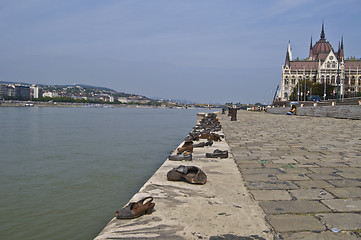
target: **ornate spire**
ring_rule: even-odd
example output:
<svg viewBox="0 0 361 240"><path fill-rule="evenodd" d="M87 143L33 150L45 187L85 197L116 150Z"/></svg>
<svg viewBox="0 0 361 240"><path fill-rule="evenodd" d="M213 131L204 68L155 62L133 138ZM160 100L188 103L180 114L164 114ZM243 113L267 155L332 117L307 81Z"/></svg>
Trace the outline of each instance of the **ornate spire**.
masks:
<svg viewBox="0 0 361 240"><path fill-rule="evenodd" d="M311 39L309 53L309 60L313 60L313 46L312 41L312 37L311 35Z"/></svg>
<svg viewBox="0 0 361 240"><path fill-rule="evenodd" d="M285 62L285 66L289 66L290 65L290 61L292 61L292 53L291 51L290 40L287 48L287 50Z"/></svg>
<svg viewBox="0 0 361 240"><path fill-rule="evenodd" d="M289 56L290 61L292 61L292 55L290 41L289 42L287 52Z"/></svg>
<svg viewBox="0 0 361 240"><path fill-rule="evenodd" d="M343 37L342 35L341 42L341 48L343 51Z"/></svg>
<svg viewBox="0 0 361 240"><path fill-rule="evenodd" d="M322 27L321 36L320 34L321 39L325 39L324 27L324 23L322 23Z"/></svg>

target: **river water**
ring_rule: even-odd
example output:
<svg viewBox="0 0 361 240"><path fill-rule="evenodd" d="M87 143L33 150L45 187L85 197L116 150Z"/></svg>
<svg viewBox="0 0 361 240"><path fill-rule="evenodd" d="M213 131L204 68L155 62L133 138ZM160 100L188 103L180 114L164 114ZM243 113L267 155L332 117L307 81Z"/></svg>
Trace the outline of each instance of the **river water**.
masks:
<svg viewBox="0 0 361 240"><path fill-rule="evenodd" d="M175 149L196 123L197 112L206 112L201 110L118 108L86 108L10 107L0 109L0 239L14 240L21 239L33 240L93 239L104 227L114 215L114 211L122 207L152 175L166 159L170 151Z"/></svg>

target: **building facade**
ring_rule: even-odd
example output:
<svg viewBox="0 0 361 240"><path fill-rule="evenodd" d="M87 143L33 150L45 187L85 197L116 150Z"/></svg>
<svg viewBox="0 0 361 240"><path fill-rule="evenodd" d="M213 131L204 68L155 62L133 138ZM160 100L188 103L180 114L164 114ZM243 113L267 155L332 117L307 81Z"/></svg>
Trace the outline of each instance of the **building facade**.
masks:
<svg viewBox="0 0 361 240"><path fill-rule="evenodd" d="M37 99L42 97L43 96L43 92L42 88L38 87L40 86L33 85L30 87L31 91L31 99Z"/></svg>
<svg viewBox="0 0 361 240"><path fill-rule="evenodd" d="M16 84L0 84L0 98L6 98L8 97L15 98L23 100L29 100L30 98L30 87Z"/></svg>
<svg viewBox="0 0 361 240"><path fill-rule="evenodd" d="M297 57L296 61L292 59L292 53L290 43L288 45L286 56L285 63L282 67L282 80L279 98L282 101L289 101L290 95L299 82L303 80L308 80L324 84L326 83L335 87L333 94L335 95L338 87L340 96L355 96L360 94L361 90L361 59L349 58L344 58L344 50L343 37L339 44L337 53L333 48L329 42L325 39L324 25L323 23L319 41L313 45L311 40L308 59L300 60ZM303 91L300 92L299 99L305 99ZM304 92L306 93L306 97L312 94L309 90ZM319 96L323 98L327 96Z"/></svg>

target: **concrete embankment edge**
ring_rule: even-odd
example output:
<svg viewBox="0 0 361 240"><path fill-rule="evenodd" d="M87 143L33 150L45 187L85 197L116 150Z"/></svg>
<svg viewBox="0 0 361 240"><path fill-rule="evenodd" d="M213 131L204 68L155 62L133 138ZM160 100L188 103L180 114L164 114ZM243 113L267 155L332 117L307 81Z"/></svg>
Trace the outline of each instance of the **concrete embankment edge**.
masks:
<svg viewBox="0 0 361 240"><path fill-rule="evenodd" d="M339 106L310 106L298 107L297 110L297 115L302 116L326 117L339 118L344 119L348 119L361 120L361 106L359 105L351 105L347 106L341 105ZM268 114L269 113L276 114L285 114L289 111L290 107L286 107L276 107L267 109Z"/></svg>
<svg viewBox="0 0 361 240"><path fill-rule="evenodd" d="M154 197L155 211L150 215L145 215L135 219L127 220L112 219L99 235L94 239L98 240L105 239L226 239L230 238L235 239L245 237L241 239L273 239L272 231L265 221L265 214L256 201L252 198L244 185L242 177L234 161L232 154L226 159L211 159L205 157L205 153L212 152L216 149L231 151L228 144L224 139L220 142L216 142L211 146L203 148L195 148L193 154L193 161L171 161L167 159L163 164L132 198L129 202L135 201L149 195ZM195 185L182 182L175 182L167 181L166 175L168 171L180 165L198 166L207 174L207 183L203 185Z"/></svg>

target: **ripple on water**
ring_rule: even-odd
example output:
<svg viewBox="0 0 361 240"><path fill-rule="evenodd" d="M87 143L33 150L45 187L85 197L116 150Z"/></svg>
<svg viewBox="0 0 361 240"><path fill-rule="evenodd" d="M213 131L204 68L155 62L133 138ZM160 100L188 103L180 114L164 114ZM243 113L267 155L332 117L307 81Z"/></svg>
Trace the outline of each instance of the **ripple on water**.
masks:
<svg viewBox="0 0 361 240"><path fill-rule="evenodd" d="M0 199L0 239L14 240L19 239L35 240L50 239L93 239L113 216L115 210L122 207L139 189L164 161L171 150L174 150L196 123L196 114L199 110L141 109L113 108L104 109L68 108L36 108L0 108L0 121L2 125L0 132L1 163L0 176L0 191L2 195Z"/></svg>

